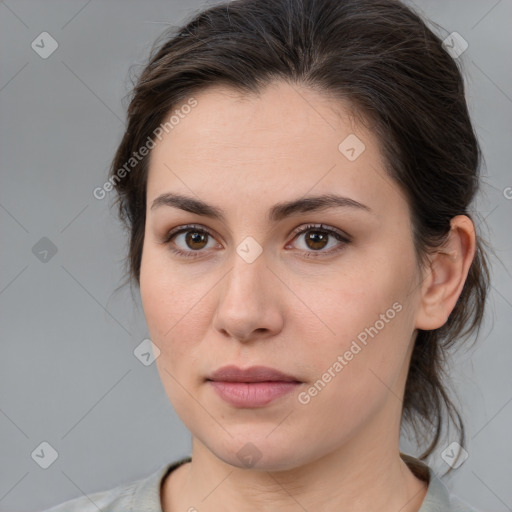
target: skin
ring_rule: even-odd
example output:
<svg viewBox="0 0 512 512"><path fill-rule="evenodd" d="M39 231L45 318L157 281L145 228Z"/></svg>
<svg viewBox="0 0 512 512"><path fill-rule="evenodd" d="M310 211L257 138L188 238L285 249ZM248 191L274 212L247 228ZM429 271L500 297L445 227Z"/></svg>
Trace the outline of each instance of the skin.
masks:
<svg viewBox="0 0 512 512"><path fill-rule="evenodd" d="M258 95L242 95L226 87L212 86L194 96L199 104L155 146L151 153L147 191L147 215L140 276L141 298L151 338L162 352L156 360L163 386L176 411L192 435L192 461L169 474L162 488L163 511L264 511L329 510L413 512L419 510L427 489L426 483L415 477L398 455L402 400L409 362L417 329L435 329L445 323L461 292L476 247L473 223L465 216L454 217L448 242L422 269L415 258L409 209L405 196L386 173L377 138L350 114L348 106L306 88L275 81ZM294 376L302 382L296 391L257 409L235 407L224 402L204 379L210 372L229 363L243 368L264 364ZM403 307L307 405L299 402L297 393L307 391L349 347L358 334L374 324L396 302ZM267 211L277 203L323 193L341 194L367 206L372 212L354 208L329 208L319 212L298 213L273 224L266 219ZM224 211L224 222L165 205L151 209L154 198L169 191L200 199ZM326 247L306 241L316 228L294 237L293 230L311 223L337 228L352 238L346 245L330 235ZM166 245L161 242L170 229L196 223L211 233L203 244L187 245L183 232ZM365 143L365 150L352 162L338 150L339 143L352 133ZM237 254L236 249L250 235L262 247L262 253L250 264ZM257 447L261 458L249 468L236 455L248 441ZM197 258L187 258L171 253L171 247L198 254ZM308 258L319 247L320 258Z"/></svg>

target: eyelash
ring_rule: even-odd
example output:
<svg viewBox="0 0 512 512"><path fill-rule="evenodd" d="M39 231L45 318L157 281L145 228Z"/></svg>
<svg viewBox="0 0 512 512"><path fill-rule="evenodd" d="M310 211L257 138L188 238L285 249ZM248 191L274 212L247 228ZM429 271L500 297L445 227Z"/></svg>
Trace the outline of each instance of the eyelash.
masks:
<svg viewBox="0 0 512 512"><path fill-rule="evenodd" d="M340 247L326 251L319 250L317 251L306 251L304 258L315 258L333 254L338 252L351 242L351 238L339 231L321 224L309 224L304 227L296 230L292 233L293 237L292 242L301 235L309 231L314 231L333 236L338 241L342 243ZM207 230L197 225L186 225L170 231L166 234L161 243L169 246L169 250L173 253L185 258L195 258L200 257L200 253L205 251L200 250L196 251L185 251L171 247L171 242L177 235L193 231L200 234L205 234L213 238L213 235Z"/></svg>

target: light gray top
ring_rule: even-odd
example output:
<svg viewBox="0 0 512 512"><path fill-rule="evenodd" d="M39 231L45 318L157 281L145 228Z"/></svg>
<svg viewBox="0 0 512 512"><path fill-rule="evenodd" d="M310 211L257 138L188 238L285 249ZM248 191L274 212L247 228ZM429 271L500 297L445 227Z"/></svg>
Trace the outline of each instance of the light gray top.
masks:
<svg viewBox="0 0 512 512"><path fill-rule="evenodd" d="M96 512L100 511L105 512L162 512L160 497L160 487L162 482L169 473L183 463L190 462L190 456L176 462L164 465L155 472L144 478L128 483L122 484L109 490L102 491L72 499L41 512ZM429 482L427 493L418 512L479 512L449 492L445 485L430 468L417 459L402 454L403 459L418 477L428 478Z"/></svg>

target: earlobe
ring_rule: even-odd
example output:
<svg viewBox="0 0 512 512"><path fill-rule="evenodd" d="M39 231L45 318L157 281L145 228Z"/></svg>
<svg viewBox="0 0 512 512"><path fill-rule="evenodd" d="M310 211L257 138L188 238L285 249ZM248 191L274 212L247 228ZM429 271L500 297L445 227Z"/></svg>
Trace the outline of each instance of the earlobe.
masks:
<svg viewBox="0 0 512 512"><path fill-rule="evenodd" d="M436 329L445 324L461 293L475 254L476 242L473 222L466 215L460 215L451 219L451 229L445 244L429 256L429 264L425 271L424 277L421 287L421 293L416 320L416 329L431 330Z"/></svg>

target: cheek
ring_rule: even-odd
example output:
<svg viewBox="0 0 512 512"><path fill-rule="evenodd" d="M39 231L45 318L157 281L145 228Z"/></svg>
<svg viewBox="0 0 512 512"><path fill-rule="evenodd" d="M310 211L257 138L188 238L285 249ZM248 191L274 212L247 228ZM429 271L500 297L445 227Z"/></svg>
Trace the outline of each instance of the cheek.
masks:
<svg viewBox="0 0 512 512"><path fill-rule="evenodd" d="M197 286L191 286L185 270L178 272L171 267L172 263L166 256L165 251L155 249L150 246L144 249L141 262L140 283L140 290L142 303L147 323L152 334L162 343L167 343L167 338L172 338L174 333L183 321L193 310L201 298L201 293Z"/></svg>
<svg viewBox="0 0 512 512"><path fill-rule="evenodd" d="M352 331L364 336L340 336L336 343L320 354L312 352L309 354L315 359L316 379L309 383L301 398L299 409L303 422L316 422L315 418L323 417L325 429L321 432L325 439L338 439L345 436L349 437L354 433L374 415L389 405L393 408L400 407L400 391L397 385L406 367L405 357L409 343L410 314L405 306L399 312L393 311L389 317L396 313L389 323L383 325L374 321L361 330L357 328Z"/></svg>
<svg viewBox="0 0 512 512"><path fill-rule="evenodd" d="M187 322L187 315L193 308L193 298L187 295L188 290L184 286L183 279L171 272L157 252L145 249L142 256L140 278L140 294L145 317L151 340L160 348L161 354L156 361L163 380L166 381L170 376L162 372L164 366L173 375L183 354L184 348L176 340L190 339L190 337L185 337L180 333L184 325L194 325Z"/></svg>
<svg viewBox="0 0 512 512"><path fill-rule="evenodd" d="M348 350L352 341L358 340L364 345L365 341L376 340L373 344L383 346L394 331L395 335L406 327L402 321L406 308L410 301L410 283L413 278L413 267L406 261L395 261L391 264L385 261L380 262L375 260L371 262L349 265L350 271L344 275L338 275L335 282L324 294L316 294L321 314L333 333L332 340L336 350Z"/></svg>
<svg viewBox="0 0 512 512"><path fill-rule="evenodd" d="M358 268L354 265L352 275L339 278L338 286L331 289L322 299L324 318L335 334L323 337L323 347L319 342L314 350L309 352L315 362L315 372L320 380L319 384L325 407L333 403L339 404L342 409L333 410L333 415L344 414L341 410L349 408L355 414L364 402L368 405L382 399L396 383L407 364L406 358L414 329L414 318L416 295L411 292L411 284L416 277L415 259L395 254L393 258L386 258Z"/></svg>

